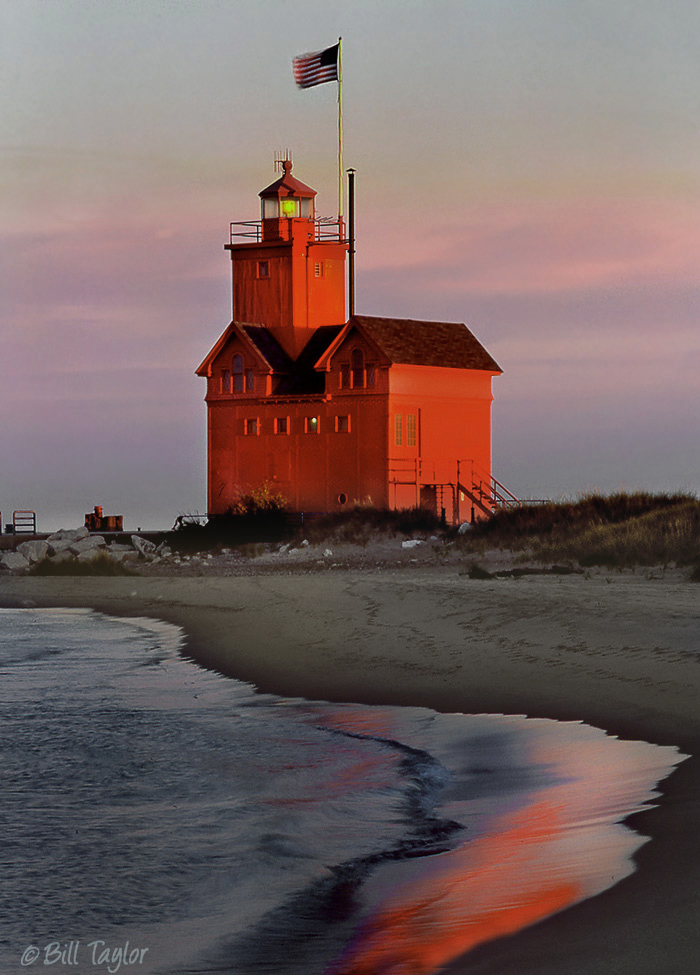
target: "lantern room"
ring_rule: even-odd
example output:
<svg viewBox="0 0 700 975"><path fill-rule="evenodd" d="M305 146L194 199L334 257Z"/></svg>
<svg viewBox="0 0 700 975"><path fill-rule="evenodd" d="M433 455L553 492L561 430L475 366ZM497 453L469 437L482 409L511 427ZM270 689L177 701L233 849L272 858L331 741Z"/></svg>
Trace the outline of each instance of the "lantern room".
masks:
<svg viewBox="0 0 700 975"><path fill-rule="evenodd" d="M281 162L283 171L282 176L259 193L261 201L262 233L263 240L280 239L291 239L291 225L285 221L300 219L314 221L314 199L317 192L291 175L292 163L288 158Z"/></svg>

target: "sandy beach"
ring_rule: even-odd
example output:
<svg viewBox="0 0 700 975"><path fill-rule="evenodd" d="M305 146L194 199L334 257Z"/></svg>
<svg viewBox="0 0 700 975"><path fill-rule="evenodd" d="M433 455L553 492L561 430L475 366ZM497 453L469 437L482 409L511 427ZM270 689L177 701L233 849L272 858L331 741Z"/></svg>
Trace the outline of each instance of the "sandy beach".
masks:
<svg viewBox="0 0 700 975"><path fill-rule="evenodd" d="M443 712L502 713L585 721L619 736L676 746L691 756L662 784L660 805L634 818L631 825L653 838L637 855L637 872L610 890L513 936L487 943L450 965L453 973L568 973L694 974L700 970L700 831L700 711L698 707L699 588L677 576L649 579L640 574L533 576L516 579L471 580L452 566L418 566L410 568L338 569L312 573L287 570L221 577L30 578L5 576L0 581L0 606L86 606L117 616L152 616L177 624L185 630L187 653L203 664L277 694L332 701L427 706Z"/></svg>

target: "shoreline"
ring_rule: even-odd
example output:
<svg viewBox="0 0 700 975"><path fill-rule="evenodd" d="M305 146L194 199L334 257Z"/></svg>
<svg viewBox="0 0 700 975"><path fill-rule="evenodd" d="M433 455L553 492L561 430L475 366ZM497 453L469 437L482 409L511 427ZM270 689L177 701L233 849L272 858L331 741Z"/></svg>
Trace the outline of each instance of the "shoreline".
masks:
<svg viewBox="0 0 700 975"><path fill-rule="evenodd" d="M516 934L478 947L444 969L457 975L497 973L591 975L607 971L653 975L665 970L692 975L700 969L700 937L697 932L700 892L700 717L697 713L700 626L697 621L697 586L676 580L647 580L637 576L549 577L472 581L448 566L290 574L258 574L180 578L160 576L62 578L4 577L0 580L0 606L85 606L116 616L151 616L178 625L185 631L185 655L222 673L251 683L264 692L318 700L425 706L443 712L523 714L566 720L581 720L622 737L674 745L690 756L660 785L661 805L632 817L629 824L651 840L636 855L637 871L614 888Z"/></svg>

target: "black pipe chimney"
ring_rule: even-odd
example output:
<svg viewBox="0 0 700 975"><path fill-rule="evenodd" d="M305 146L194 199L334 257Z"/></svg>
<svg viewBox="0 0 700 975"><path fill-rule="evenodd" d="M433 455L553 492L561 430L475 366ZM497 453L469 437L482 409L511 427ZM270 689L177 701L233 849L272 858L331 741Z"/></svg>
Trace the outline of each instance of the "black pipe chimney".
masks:
<svg viewBox="0 0 700 975"><path fill-rule="evenodd" d="M348 174L348 213L349 261L348 265L349 273L349 318L353 316L355 312L355 268L354 264L355 246L355 170L351 168L347 170Z"/></svg>

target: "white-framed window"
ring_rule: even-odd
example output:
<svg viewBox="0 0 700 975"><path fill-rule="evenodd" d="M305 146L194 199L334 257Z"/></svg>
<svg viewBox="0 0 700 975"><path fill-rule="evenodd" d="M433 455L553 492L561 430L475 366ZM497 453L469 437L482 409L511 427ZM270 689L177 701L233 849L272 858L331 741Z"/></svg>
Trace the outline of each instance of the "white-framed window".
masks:
<svg viewBox="0 0 700 975"><path fill-rule="evenodd" d="M276 417L274 421L274 428L275 434L286 435L290 434L290 419L287 415L283 417Z"/></svg>
<svg viewBox="0 0 700 975"><path fill-rule="evenodd" d="M406 445L410 447L415 447L417 443L417 418L416 414L406 414Z"/></svg>
<svg viewBox="0 0 700 975"><path fill-rule="evenodd" d="M335 415L335 431L341 433L346 433L350 432L350 415Z"/></svg>
<svg viewBox="0 0 700 975"><path fill-rule="evenodd" d="M316 278L320 278L324 276L324 261L318 261L314 263L314 275Z"/></svg>
<svg viewBox="0 0 700 975"><path fill-rule="evenodd" d="M253 418L246 418L244 421L244 432L246 436L257 436L260 432L260 423L259 418L255 417Z"/></svg>
<svg viewBox="0 0 700 975"><path fill-rule="evenodd" d="M320 418L317 416L306 416L304 419L304 432L308 434L318 434L320 429Z"/></svg>
<svg viewBox="0 0 700 975"><path fill-rule="evenodd" d="M402 414L394 414L394 442L395 446L402 446L403 442L403 419Z"/></svg>

